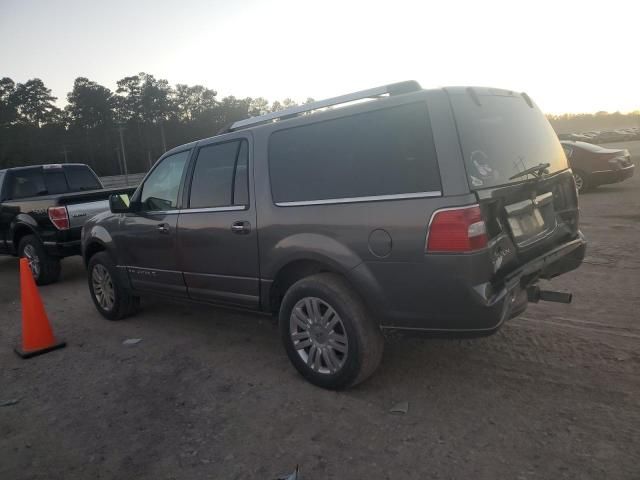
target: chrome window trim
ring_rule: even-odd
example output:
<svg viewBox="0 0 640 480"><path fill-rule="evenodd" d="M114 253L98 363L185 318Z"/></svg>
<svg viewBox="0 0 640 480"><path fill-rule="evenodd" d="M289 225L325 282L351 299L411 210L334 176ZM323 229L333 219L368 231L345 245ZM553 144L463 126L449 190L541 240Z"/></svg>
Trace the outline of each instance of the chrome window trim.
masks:
<svg viewBox="0 0 640 480"><path fill-rule="evenodd" d="M179 212L180 214L197 213L220 212L233 211L238 211L247 209L247 205L232 205L234 206L211 207L201 208L197 208L181 209Z"/></svg>
<svg viewBox="0 0 640 480"><path fill-rule="evenodd" d="M245 210L249 207L245 205L232 205L234 206L210 207L205 208L181 209L175 209L164 211L147 211L141 212L147 214L154 214L166 215L177 214L200 213L216 212L235 211Z"/></svg>
<svg viewBox="0 0 640 480"><path fill-rule="evenodd" d="M280 207L299 206L324 205L331 204L353 203L366 202L407 199L438 197L442 196L442 191L430 191L428 192L420 192L403 194L381 195L357 197L353 197L329 199L304 201L280 202L275 202L275 205Z"/></svg>
<svg viewBox="0 0 640 480"><path fill-rule="evenodd" d="M181 213L179 209L171 209L173 210L160 211L146 210L142 210L138 212L126 212L128 213L132 213L140 215L168 215Z"/></svg>

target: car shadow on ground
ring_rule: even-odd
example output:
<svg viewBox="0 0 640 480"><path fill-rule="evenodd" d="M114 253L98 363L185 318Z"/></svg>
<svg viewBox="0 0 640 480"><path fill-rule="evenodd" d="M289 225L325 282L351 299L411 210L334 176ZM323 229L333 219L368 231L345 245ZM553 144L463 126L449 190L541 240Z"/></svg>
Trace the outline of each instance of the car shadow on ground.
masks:
<svg viewBox="0 0 640 480"><path fill-rule="evenodd" d="M635 190L635 185L628 183L618 183L620 184L602 185L598 186L590 189L584 192L579 195L592 195L613 193L630 191Z"/></svg>
<svg viewBox="0 0 640 480"><path fill-rule="evenodd" d="M142 299L142 309L138 315L125 321L135 323L137 332L142 336L147 332L171 337L184 336L184 341L197 350L204 348L225 359L233 356L235 363L234 369L240 377L250 378L258 370L264 369L263 376L270 378L268 370L275 368L285 375L284 381L306 386L313 391L319 390L298 375L290 364L281 344L276 318L251 312L230 310L205 304L189 304L150 296ZM498 337L466 338L421 336L386 333L385 338L385 352L380 368L370 380L343 393L358 397L391 388L393 392L409 392L418 384L450 382L453 375L463 382L470 381L472 374L492 362L489 358L496 349L490 345L501 341Z"/></svg>

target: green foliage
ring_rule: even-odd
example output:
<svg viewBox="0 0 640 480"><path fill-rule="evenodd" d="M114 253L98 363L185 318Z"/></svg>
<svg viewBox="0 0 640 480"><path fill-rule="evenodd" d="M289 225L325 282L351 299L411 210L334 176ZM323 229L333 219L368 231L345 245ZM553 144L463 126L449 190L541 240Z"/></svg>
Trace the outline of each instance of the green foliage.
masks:
<svg viewBox="0 0 640 480"><path fill-rule="evenodd" d="M11 78L5 77L0 80L0 127L11 124L11 123L16 121L17 117L17 109L15 103L15 84Z"/></svg>
<svg viewBox="0 0 640 480"><path fill-rule="evenodd" d="M200 85L190 86L183 84L178 84L173 95L175 109L179 120L185 122L196 120L202 116L205 112L213 110L218 106L216 98L217 92Z"/></svg>
<svg viewBox="0 0 640 480"><path fill-rule="evenodd" d="M67 96L68 104L65 109L69 122L78 127L91 128L97 128L111 125L114 119L114 110L116 106L116 100L113 94L109 89L98 84L84 77L77 77L74 83L73 90Z"/></svg>
<svg viewBox="0 0 640 480"><path fill-rule="evenodd" d="M0 79L0 168L18 165L69 162L87 163L101 175L122 173L123 151L120 139L121 132L129 172L144 172L166 149L201 138L212 136L234 121L298 105L290 98L271 104L264 98L238 98L231 96L219 99L216 91L200 85L179 84L173 87L166 81L142 72L119 80L115 92L85 77L76 78L71 91L67 95L67 104L63 111L56 107L55 98L40 79L32 79L20 85L7 77Z"/></svg>
<svg viewBox="0 0 640 480"><path fill-rule="evenodd" d="M53 124L60 119L61 111L53 104L58 98L51 96L51 90L45 87L44 83L39 78L29 80L23 84L18 84L11 95L13 103L16 107L17 111L17 121L24 124L40 127L49 124Z"/></svg>

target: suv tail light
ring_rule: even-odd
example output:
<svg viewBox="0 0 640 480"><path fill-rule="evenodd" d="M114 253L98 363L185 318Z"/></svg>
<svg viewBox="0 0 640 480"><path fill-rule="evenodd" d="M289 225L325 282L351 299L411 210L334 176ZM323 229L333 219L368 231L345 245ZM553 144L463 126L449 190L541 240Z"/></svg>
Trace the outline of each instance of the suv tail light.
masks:
<svg viewBox="0 0 640 480"><path fill-rule="evenodd" d="M48 207L48 214L49 218L54 225L58 230L65 230L70 228L69 219L66 207L63 206L59 207Z"/></svg>
<svg viewBox="0 0 640 480"><path fill-rule="evenodd" d="M437 252L469 252L478 250L487 246L488 242L485 223L478 205L473 206L438 210L432 216L427 235L426 252L430 253Z"/></svg>

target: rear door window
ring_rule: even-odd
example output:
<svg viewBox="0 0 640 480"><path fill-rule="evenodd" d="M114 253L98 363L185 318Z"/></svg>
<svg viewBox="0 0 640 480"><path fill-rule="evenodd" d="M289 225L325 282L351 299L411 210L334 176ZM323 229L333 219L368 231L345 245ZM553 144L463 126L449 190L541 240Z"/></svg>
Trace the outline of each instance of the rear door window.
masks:
<svg viewBox="0 0 640 480"><path fill-rule="evenodd" d="M45 185L42 168L32 168L28 169L15 170L11 172L11 186L8 198L17 199L37 196L39 195L47 195L47 189Z"/></svg>
<svg viewBox="0 0 640 480"><path fill-rule="evenodd" d="M277 203L324 200L334 200L393 195L429 193L439 192L441 188L440 178L427 108L423 101L409 104L377 110L274 132L269 140L269 167L273 199Z"/></svg>
<svg viewBox="0 0 640 480"><path fill-rule="evenodd" d="M205 146L199 149L191 185L189 208L201 208L220 207L236 205L246 205L248 201L248 179L247 170L248 144L244 139Z"/></svg>
<svg viewBox="0 0 640 480"><path fill-rule="evenodd" d="M49 194L57 194L70 192L65 175L65 173L60 169L56 171L44 171L44 176L46 188Z"/></svg>
<svg viewBox="0 0 640 480"><path fill-rule="evenodd" d="M87 190L91 190L102 189L101 185L93 173L89 168L81 166L66 166L64 168L69 186L71 192L75 192Z"/></svg>

